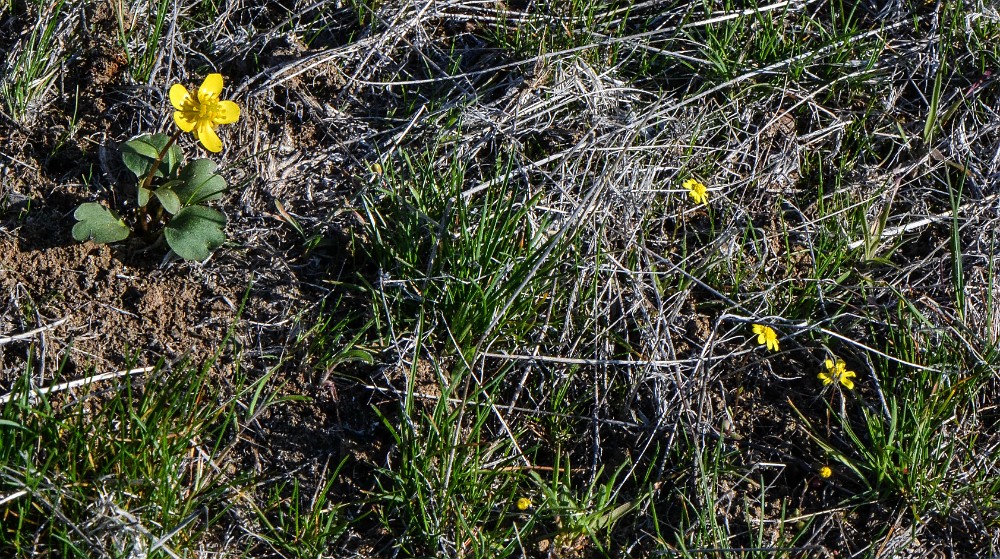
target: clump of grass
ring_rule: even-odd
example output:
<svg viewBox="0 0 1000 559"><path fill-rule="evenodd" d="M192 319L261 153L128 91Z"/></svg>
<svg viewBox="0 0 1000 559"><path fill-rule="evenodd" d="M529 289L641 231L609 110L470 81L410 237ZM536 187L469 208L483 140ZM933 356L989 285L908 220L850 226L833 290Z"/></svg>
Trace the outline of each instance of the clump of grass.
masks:
<svg viewBox="0 0 1000 559"><path fill-rule="evenodd" d="M517 488L523 483L525 458L517 444L518 433L497 425L496 392L502 378L487 380L469 370L459 361L450 370L437 363L430 363L430 370L419 370L415 363L406 373L406 382L401 394L401 408L381 418L394 443L394 451L385 467L378 472L378 486L372 496L373 512L390 537L386 547L408 555L427 555L439 553L449 556L512 556L519 542L529 534L534 523L532 516L519 513L514 506L517 496L524 494ZM418 380L421 386L435 385L442 392L432 397L417 391ZM417 379L422 375L431 375L431 379Z"/></svg>
<svg viewBox="0 0 1000 559"><path fill-rule="evenodd" d="M230 451L248 419L273 402L262 390L268 378L252 383L236 379L236 394L223 396L211 380L208 367L181 365L172 368L154 367L142 370L143 381L128 374L116 379L119 385L109 388L85 387L73 395L39 392L29 387L30 365L0 411L0 512L3 528L0 532L0 552L7 556L52 555L67 557L122 556L130 554L181 554L198 546L225 517L233 492L252 482L248 476L224 474ZM243 398L255 393L265 396L245 404Z"/></svg>
<svg viewBox="0 0 1000 559"><path fill-rule="evenodd" d="M536 304L523 290L522 284L536 274L542 225L531 222L530 211L534 202L526 193L518 193L504 165L493 167L483 180L495 181L495 186L477 198L465 197L467 163L454 156L440 166L437 151L412 155L404 152L398 161L388 165L364 203L370 255L379 267L378 285L372 286L380 299L374 302L379 307L390 303L389 317L411 317L391 326L412 331L412 320L421 315L450 334L442 339L450 346L465 348L499 325L498 333L514 340L532 327L532 312Z"/></svg>
<svg viewBox="0 0 1000 559"><path fill-rule="evenodd" d="M175 17L178 5L167 0L160 0L156 2L148 2L145 7L146 13L133 15L126 11L123 4L119 3L114 5L118 34L118 41L122 50L126 55L127 62L132 78L140 82L149 82L164 52L160 47L167 30L168 18L173 8ZM211 2L200 2L197 7L212 13L216 10Z"/></svg>
<svg viewBox="0 0 1000 559"><path fill-rule="evenodd" d="M297 479L276 481L269 489L269 494L257 512L256 516L263 529L260 537L275 549L300 557L309 556L324 556L347 531L349 515L344 509L349 506L345 503L335 502L332 497L335 484L339 482L340 469L345 465L343 460L331 471L326 463L319 479L311 480L309 485L314 485L316 489L310 494L305 494L303 484Z"/></svg>
<svg viewBox="0 0 1000 559"><path fill-rule="evenodd" d="M36 14L32 9L19 17L35 17L36 21L30 28L30 32L11 48L0 83L0 95L11 117L19 121L28 119L38 111L38 105L50 91L56 80L63 55L56 39L66 31L68 18L65 9L65 0L58 0L38 7Z"/></svg>

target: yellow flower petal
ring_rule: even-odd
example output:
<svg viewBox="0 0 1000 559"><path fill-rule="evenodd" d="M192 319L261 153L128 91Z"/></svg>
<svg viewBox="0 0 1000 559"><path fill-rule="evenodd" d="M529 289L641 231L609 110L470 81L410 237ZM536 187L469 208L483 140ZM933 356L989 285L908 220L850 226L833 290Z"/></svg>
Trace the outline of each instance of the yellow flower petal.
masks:
<svg viewBox="0 0 1000 559"><path fill-rule="evenodd" d="M219 101L216 107L216 112L212 119L215 124L227 124L235 122L239 119L240 113L240 108L236 103L227 100L225 101Z"/></svg>
<svg viewBox="0 0 1000 559"><path fill-rule="evenodd" d="M690 196L696 204L701 204L707 202L707 196L704 188L697 184L690 192Z"/></svg>
<svg viewBox="0 0 1000 559"><path fill-rule="evenodd" d="M198 99L200 103L207 103L216 98L217 100L223 89L223 79L222 74L214 73L208 75L203 82L198 91Z"/></svg>
<svg viewBox="0 0 1000 559"><path fill-rule="evenodd" d="M818 378L822 381L824 385L828 385L832 383L833 381L831 377L827 373L823 372L819 373Z"/></svg>
<svg viewBox="0 0 1000 559"><path fill-rule="evenodd" d="M175 109L179 111L183 110L185 101L190 100L190 94L184 86L180 84L174 84L169 91L169 97L171 102Z"/></svg>
<svg viewBox="0 0 1000 559"><path fill-rule="evenodd" d="M197 138L207 150L217 153L221 151L222 147L222 143L211 124L207 123L200 123L195 132Z"/></svg>
<svg viewBox="0 0 1000 559"><path fill-rule="evenodd" d="M174 111L174 119L175 123L182 131L186 132L190 132L194 129L196 125L196 121L189 120L183 111Z"/></svg>
<svg viewBox="0 0 1000 559"><path fill-rule="evenodd" d="M856 377L856 373L853 371L845 371L840 377L840 382L848 389L854 389L854 383L851 379L852 377Z"/></svg>
<svg viewBox="0 0 1000 559"><path fill-rule="evenodd" d="M759 324L754 324L752 328L754 333L757 334L762 334L763 332L764 326ZM758 342L761 343L763 342Z"/></svg>

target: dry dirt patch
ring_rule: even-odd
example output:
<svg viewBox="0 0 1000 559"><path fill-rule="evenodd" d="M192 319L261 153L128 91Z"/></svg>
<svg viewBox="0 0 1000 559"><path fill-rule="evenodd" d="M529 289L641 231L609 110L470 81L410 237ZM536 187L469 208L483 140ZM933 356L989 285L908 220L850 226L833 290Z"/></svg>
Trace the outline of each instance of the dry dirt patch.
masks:
<svg viewBox="0 0 1000 559"><path fill-rule="evenodd" d="M0 331L11 333L33 329L66 317L66 322L46 333L46 357L60 362L65 358L70 369L116 370L127 366L130 361L146 364L154 363L161 357L171 361L189 355L198 358L211 355L219 345L236 316L241 295L238 286L221 284L174 270L161 270L138 267L124 263L115 257L111 247L67 242L55 247L20 250L21 239L11 236L0 240L0 287L6 295L0 315ZM9 349L2 354L5 385L21 372L25 352Z"/></svg>

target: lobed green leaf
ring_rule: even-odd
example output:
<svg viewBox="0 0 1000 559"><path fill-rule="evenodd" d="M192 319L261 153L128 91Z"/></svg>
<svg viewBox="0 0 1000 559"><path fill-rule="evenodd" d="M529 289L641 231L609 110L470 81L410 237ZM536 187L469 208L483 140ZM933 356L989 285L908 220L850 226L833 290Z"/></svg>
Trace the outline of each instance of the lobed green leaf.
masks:
<svg viewBox="0 0 1000 559"><path fill-rule="evenodd" d="M225 215L218 211L202 206L189 206L181 209L171 220L164 230L166 240L171 249L180 256L188 260L201 261L207 259L211 252L223 244L225 240L224 228L226 221Z"/></svg>
<svg viewBox="0 0 1000 559"><path fill-rule="evenodd" d="M97 203L90 202L82 204L75 211L74 216L78 221L72 229L72 236L78 241L83 242L89 239L100 245L123 240L130 234L130 230L117 213Z"/></svg>

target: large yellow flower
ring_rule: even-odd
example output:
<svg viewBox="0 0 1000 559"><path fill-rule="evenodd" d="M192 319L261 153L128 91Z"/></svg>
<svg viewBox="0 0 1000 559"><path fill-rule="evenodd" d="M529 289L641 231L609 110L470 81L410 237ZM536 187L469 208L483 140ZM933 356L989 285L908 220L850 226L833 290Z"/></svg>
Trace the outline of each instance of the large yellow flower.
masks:
<svg viewBox="0 0 1000 559"><path fill-rule="evenodd" d="M854 388L854 383L851 378L856 377L856 373L846 369L846 363L840 359L832 360L827 358L824 363L826 370L819 373L818 377L822 381L825 386L839 381L843 386L850 390Z"/></svg>
<svg viewBox="0 0 1000 559"><path fill-rule="evenodd" d="M223 85L222 74L214 73L208 75L198 90L196 96L192 96L182 84L174 84L168 94L175 109L174 120L178 127L185 132L193 132L195 137L210 152L219 152L222 148L222 143L214 129L219 125L236 122L240 115L240 109L234 102L219 100Z"/></svg>

